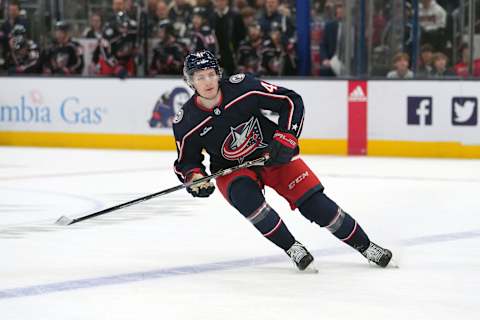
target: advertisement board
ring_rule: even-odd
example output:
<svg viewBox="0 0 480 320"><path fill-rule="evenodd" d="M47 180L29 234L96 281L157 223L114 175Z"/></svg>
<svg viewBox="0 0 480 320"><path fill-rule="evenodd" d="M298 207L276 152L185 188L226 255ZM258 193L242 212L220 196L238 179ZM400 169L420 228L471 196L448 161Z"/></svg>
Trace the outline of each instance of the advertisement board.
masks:
<svg viewBox="0 0 480 320"><path fill-rule="evenodd" d="M306 112L301 142L302 153L408 156L480 157L480 138L479 109L480 89L475 81L351 81L288 80L266 79L270 83L295 90L302 96ZM171 126L175 114L194 92L179 78L135 79L122 80L111 78L0 78L0 145L65 146L152 149L175 149ZM276 115L266 111L267 116L275 119Z"/></svg>
<svg viewBox="0 0 480 320"><path fill-rule="evenodd" d="M480 127L478 119L478 101L480 97L480 88L477 82L469 81L410 81L406 82L378 81L369 81L368 136L370 140L389 140L431 142L457 142L467 145L480 145Z"/></svg>
<svg viewBox="0 0 480 320"><path fill-rule="evenodd" d="M127 80L111 79L52 79L24 78L0 78L0 131L78 132L140 134L158 134L171 135L171 122L175 113L192 94L192 90L180 79L131 79ZM311 138L346 138L346 111L345 82L291 81L275 81L275 84L291 88L302 95L307 112L304 125L303 136Z"/></svg>

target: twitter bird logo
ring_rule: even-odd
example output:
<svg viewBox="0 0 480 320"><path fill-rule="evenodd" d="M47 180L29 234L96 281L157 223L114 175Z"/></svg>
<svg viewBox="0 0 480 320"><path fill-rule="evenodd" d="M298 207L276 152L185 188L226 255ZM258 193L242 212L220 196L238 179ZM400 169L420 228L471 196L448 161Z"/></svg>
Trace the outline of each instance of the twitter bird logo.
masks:
<svg viewBox="0 0 480 320"><path fill-rule="evenodd" d="M478 108L477 97L454 97L452 100L452 124L455 125L469 126L473 126L477 125L477 120Z"/></svg>

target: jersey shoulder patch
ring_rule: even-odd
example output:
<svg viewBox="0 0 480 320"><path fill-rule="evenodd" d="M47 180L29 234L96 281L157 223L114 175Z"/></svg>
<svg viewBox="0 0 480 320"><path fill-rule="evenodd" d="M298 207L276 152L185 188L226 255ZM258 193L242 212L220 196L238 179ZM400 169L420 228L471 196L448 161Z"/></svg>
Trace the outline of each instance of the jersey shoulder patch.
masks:
<svg viewBox="0 0 480 320"><path fill-rule="evenodd" d="M245 74L243 73L239 73L241 74L236 74L229 77L229 82L234 83L234 84L242 82L245 78Z"/></svg>
<svg viewBox="0 0 480 320"><path fill-rule="evenodd" d="M183 107L182 109L181 107L175 115L174 120L173 118L173 123L176 124L180 122L183 119L184 113Z"/></svg>

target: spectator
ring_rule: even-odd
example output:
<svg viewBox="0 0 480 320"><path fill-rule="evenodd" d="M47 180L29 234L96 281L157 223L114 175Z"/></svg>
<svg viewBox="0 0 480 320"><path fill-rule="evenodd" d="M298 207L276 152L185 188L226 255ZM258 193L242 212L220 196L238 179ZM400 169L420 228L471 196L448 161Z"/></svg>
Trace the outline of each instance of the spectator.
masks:
<svg viewBox="0 0 480 320"><path fill-rule="evenodd" d="M93 13L90 17L90 26L84 30L83 35L83 37L91 39L100 39L102 36L102 19L101 15L97 13Z"/></svg>
<svg viewBox="0 0 480 320"><path fill-rule="evenodd" d="M228 0L215 0L215 13L213 23L219 49L220 59L220 63L223 68L226 75L232 75L235 71L236 67L235 62L235 54L239 47L240 42L245 38L246 33L242 18L239 13L231 9L228 4Z"/></svg>
<svg viewBox="0 0 480 320"><path fill-rule="evenodd" d="M80 44L72 40L69 35L70 25L64 21L59 21L55 24L54 39L53 44L45 51L45 62L43 68L44 74L58 74L63 75L82 74L84 63L83 50Z"/></svg>
<svg viewBox="0 0 480 320"><path fill-rule="evenodd" d="M263 35L260 26L256 23L251 23L247 29L248 31L246 39L240 42L237 56L238 60L238 64L237 71L241 73L249 73L254 75L259 76L263 74L262 63L262 53L263 49L262 45L263 41Z"/></svg>
<svg viewBox="0 0 480 320"><path fill-rule="evenodd" d="M257 22L255 14L255 10L251 7L244 7L240 12L244 26L247 27L253 24L257 24ZM246 31L247 33L249 32L247 31Z"/></svg>
<svg viewBox="0 0 480 320"><path fill-rule="evenodd" d="M320 46L320 54L322 62L322 65L320 69L320 76L331 76L340 75L343 73L345 58L344 59L345 51L344 47L345 43L345 27L343 22L345 14L344 5L342 1L337 1L335 4L335 20L328 21L325 25L324 34Z"/></svg>
<svg viewBox="0 0 480 320"><path fill-rule="evenodd" d="M446 44L445 33L446 25L446 21L447 17L446 12L435 0L421 0L421 3L419 5L419 21L422 33L421 38L421 43L430 43L433 47L435 51L440 51L444 50Z"/></svg>
<svg viewBox="0 0 480 320"><path fill-rule="evenodd" d="M124 0L124 12L132 19L137 20L139 17L139 4L133 0Z"/></svg>
<svg viewBox="0 0 480 320"><path fill-rule="evenodd" d="M157 45L153 50L153 58L149 70L149 74L153 76L160 74L178 75L182 74L183 61L187 51L185 46L176 40L173 26L169 20L164 20L159 23L156 29L158 39L160 40Z"/></svg>
<svg viewBox="0 0 480 320"><path fill-rule="evenodd" d="M156 3L155 12L154 16L149 19L149 25L150 23L149 31L150 29L150 34L153 34L161 21L165 21L166 20L170 21L168 17L169 13L168 5L167 4L165 0L158 0Z"/></svg>
<svg viewBox="0 0 480 320"><path fill-rule="evenodd" d="M106 21L111 24L114 24L116 20L117 16L119 12L125 12L125 0L112 0L112 13Z"/></svg>
<svg viewBox="0 0 480 320"><path fill-rule="evenodd" d="M256 76L264 75L263 63L262 65L263 46L264 38L261 28L257 22L253 22L248 26L247 31L247 35L245 40L241 41L237 54L238 72L246 73L250 73Z"/></svg>
<svg viewBox="0 0 480 320"><path fill-rule="evenodd" d="M424 44L421 48L420 58L418 70L418 76L424 77L428 77L432 74L433 70L433 47L429 44Z"/></svg>
<svg viewBox="0 0 480 320"><path fill-rule="evenodd" d="M233 9L238 12L240 12L245 8L250 7L247 1L248 0L234 0Z"/></svg>
<svg viewBox="0 0 480 320"><path fill-rule="evenodd" d="M34 41L26 39L26 28L22 25L15 25L12 30L9 42L9 48L7 55L6 63L8 74L26 74L41 73L41 67L39 50Z"/></svg>
<svg viewBox="0 0 480 320"><path fill-rule="evenodd" d="M147 0L147 10L148 18L151 19L155 16L155 10L156 12L157 2L158 4L159 0Z"/></svg>
<svg viewBox="0 0 480 320"><path fill-rule="evenodd" d="M265 3L264 12L259 19L259 23L261 27L264 34L269 34L273 23L276 23L276 25L281 27L282 40L285 44L293 37L295 36L295 29L291 20L290 17L286 16L285 13L280 11L279 0L266 0Z"/></svg>
<svg viewBox="0 0 480 320"><path fill-rule="evenodd" d="M455 77L457 75L449 69L447 67L448 63L448 59L446 55L444 53L438 52L433 55L433 67L432 76L435 78L451 77Z"/></svg>
<svg viewBox="0 0 480 320"><path fill-rule="evenodd" d="M13 1L8 4L8 11L6 20L2 24L0 30L0 44L2 47L3 57L5 61L9 50L9 39L10 33L15 25L22 25L27 30L27 20L20 15L20 7L19 3Z"/></svg>
<svg viewBox="0 0 480 320"><path fill-rule="evenodd" d="M215 12L214 3L213 5L212 0L196 0L196 7L200 7L204 9L205 9L205 15L208 23L211 28L214 29L213 23Z"/></svg>
<svg viewBox="0 0 480 320"><path fill-rule="evenodd" d="M285 46L282 40L281 27L274 24L271 27L270 38L263 43L263 66L265 71L265 75L269 76L292 75L296 74L296 60L294 43L291 43Z"/></svg>
<svg viewBox="0 0 480 320"><path fill-rule="evenodd" d="M468 44L464 43L461 47L460 49L461 53L461 61L454 66L455 72L457 75L464 78L469 77L470 50ZM473 62L473 76L476 77L480 77L480 59L475 59Z"/></svg>
<svg viewBox="0 0 480 320"><path fill-rule="evenodd" d="M215 34L208 24L207 17L207 13L205 9L201 7L196 7L193 11L192 22L189 28L190 42L190 52L195 52L205 50L207 50L216 55L218 52L217 44Z"/></svg>
<svg viewBox="0 0 480 320"><path fill-rule="evenodd" d="M260 18L263 12L265 5L266 0L252 0L251 6L251 8L252 6L257 14L257 19Z"/></svg>
<svg viewBox="0 0 480 320"><path fill-rule="evenodd" d="M387 78L394 79L410 79L414 77L414 76L413 72L409 69L409 62L410 60L408 54L404 53L401 52L396 54L393 59L394 70L390 71L387 75Z"/></svg>
<svg viewBox="0 0 480 320"><path fill-rule="evenodd" d="M185 38L187 30L187 26L191 23L191 21L193 10L192 6L185 0L174 0L173 4L170 8L169 13L169 19L173 24L176 33L179 38Z"/></svg>
<svg viewBox="0 0 480 320"><path fill-rule="evenodd" d="M127 76L132 76L136 75L136 70L135 57L138 50L136 46L137 25L135 20L130 19L123 11L117 13L115 21L106 24L100 42L93 55L93 61L98 64L98 73L101 75L111 75L123 78Z"/></svg>

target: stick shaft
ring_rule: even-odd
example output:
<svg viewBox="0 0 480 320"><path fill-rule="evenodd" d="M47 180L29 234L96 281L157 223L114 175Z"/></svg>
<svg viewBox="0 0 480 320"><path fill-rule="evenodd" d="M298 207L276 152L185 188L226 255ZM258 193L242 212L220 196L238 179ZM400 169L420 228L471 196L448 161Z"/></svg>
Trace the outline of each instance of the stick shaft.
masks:
<svg viewBox="0 0 480 320"><path fill-rule="evenodd" d="M218 177L227 175L233 172L241 169L246 168L263 163L267 160L265 157L262 157L257 159L245 162L239 165L219 171L213 174L194 181L184 183L161 191L151 194L111 207L83 216L72 219L67 225L70 225L85 220L102 215L142 202L186 188L199 183L205 182Z"/></svg>

